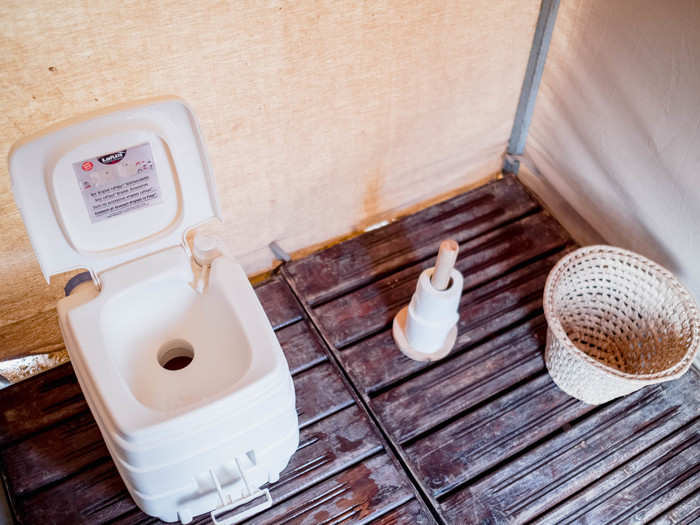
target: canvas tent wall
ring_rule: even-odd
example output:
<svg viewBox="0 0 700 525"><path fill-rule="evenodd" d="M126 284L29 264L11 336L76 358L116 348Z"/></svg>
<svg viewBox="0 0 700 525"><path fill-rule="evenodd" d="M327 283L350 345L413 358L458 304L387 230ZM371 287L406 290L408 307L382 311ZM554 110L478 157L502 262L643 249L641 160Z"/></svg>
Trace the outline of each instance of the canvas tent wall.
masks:
<svg viewBox="0 0 700 525"><path fill-rule="evenodd" d="M690 0L663 2L628 0L613 2L564 0L560 7L526 147L531 172L535 171L540 179L532 182L555 208L561 197L608 242L637 251L668 267L690 288L696 297L700 297L700 153L700 3ZM559 215L574 232L588 240L589 234L576 215L563 210Z"/></svg>

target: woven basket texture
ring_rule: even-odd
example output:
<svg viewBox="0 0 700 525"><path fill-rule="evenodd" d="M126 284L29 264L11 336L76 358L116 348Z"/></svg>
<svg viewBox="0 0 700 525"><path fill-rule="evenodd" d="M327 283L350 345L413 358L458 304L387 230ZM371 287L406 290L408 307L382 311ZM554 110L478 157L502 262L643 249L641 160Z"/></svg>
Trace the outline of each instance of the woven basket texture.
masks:
<svg viewBox="0 0 700 525"><path fill-rule="evenodd" d="M700 324L697 307L691 295L670 272L657 264L633 252L615 247L598 245L581 248L567 255L557 263L548 276L544 294L544 308L548 326L545 362L551 377L562 390L586 403L599 404L632 392L646 385L674 379L685 373L691 364L700 344Z"/></svg>

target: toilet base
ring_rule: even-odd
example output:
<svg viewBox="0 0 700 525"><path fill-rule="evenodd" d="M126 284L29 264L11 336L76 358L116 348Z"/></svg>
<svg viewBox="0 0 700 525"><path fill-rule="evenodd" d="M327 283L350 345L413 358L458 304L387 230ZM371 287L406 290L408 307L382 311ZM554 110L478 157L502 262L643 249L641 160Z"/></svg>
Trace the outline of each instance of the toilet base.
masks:
<svg viewBox="0 0 700 525"><path fill-rule="evenodd" d="M127 487L136 505L147 514L168 523L179 522L186 524L195 517L221 508L222 504L209 470L204 470L194 478L193 482L173 492L157 496L145 496ZM252 489L257 489L279 478L280 473L286 466L291 456L298 446L298 429L281 438L276 444L266 451L256 452L256 465L245 468L245 474ZM234 502L245 495L245 484L240 478L233 482L221 484L222 491Z"/></svg>

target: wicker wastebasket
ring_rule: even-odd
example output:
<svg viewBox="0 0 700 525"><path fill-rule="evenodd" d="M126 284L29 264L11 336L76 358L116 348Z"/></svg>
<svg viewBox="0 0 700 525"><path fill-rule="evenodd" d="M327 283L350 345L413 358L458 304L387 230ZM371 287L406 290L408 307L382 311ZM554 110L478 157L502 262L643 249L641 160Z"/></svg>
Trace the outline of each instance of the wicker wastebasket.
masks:
<svg viewBox="0 0 700 525"><path fill-rule="evenodd" d="M670 272L653 262L633 252L610 246L597 245L581 248L567 255L557 263L548 276L544 293L544 310L548 325L545 362L552 379L565 392L587 403L599 404L630 393L646 385L678 378L690 367L700 342L700 323L697 306L689 293Z"/></svg>

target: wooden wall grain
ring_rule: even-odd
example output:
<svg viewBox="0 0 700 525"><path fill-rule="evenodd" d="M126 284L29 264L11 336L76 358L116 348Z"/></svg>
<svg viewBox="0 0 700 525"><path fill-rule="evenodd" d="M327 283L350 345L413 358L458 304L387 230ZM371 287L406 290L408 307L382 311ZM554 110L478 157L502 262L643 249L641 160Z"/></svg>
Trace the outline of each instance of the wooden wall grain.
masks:
<svg viewBox="0 0 700 525"><path fill-rule="evenodd" d="M186 98L199 117L217 179L226 223L209 228L222 236L250 273L273 263L266 244L275 239L290 252L357 230L407 207L453 191L498 170L515 109L539 5L535 0L508 2L442 0L419 2L406 1L202 2L71 2L7 0L0 7L0 156L4 158L13 142L54 122L125 101L169 94ZM0 166L0 358L59 348L63 345L56 325L54 305L68 276L55 277L49 287L44 283L11 194L5 162Z"/></svg>

